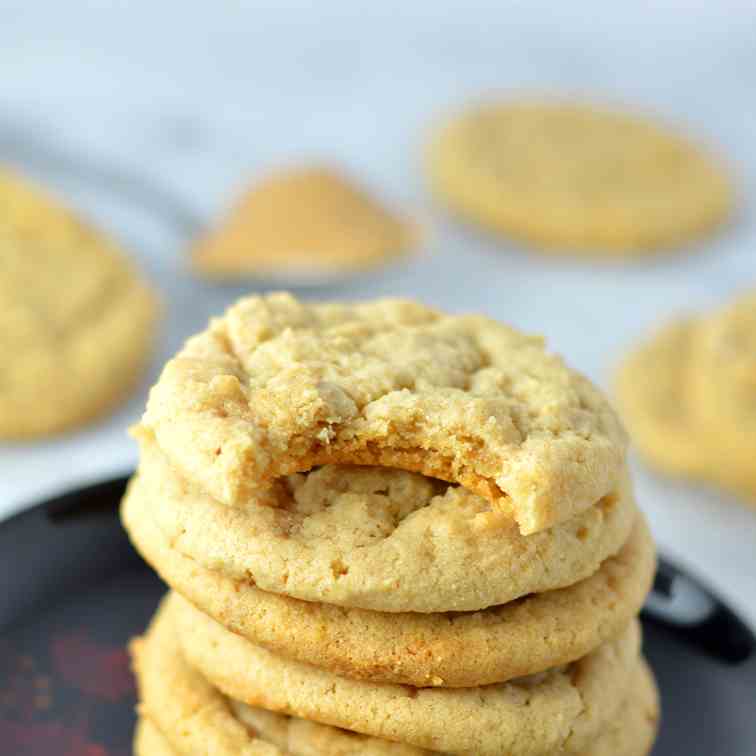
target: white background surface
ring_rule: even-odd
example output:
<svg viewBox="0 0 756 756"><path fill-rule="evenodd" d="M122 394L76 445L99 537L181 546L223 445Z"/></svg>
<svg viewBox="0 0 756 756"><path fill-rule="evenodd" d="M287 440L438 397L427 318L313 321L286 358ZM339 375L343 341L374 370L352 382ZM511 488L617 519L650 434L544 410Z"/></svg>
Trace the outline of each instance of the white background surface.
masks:
<svg viewBox="0 0 756 756"><path fill-rule="evenodd" d="M98 181L50 158L71 155L74 167L83 161L162 185L201 219L212 219L243 184L267 167L306 158L338 160L389 199L427 218L435 231L424 258L373 277L309 293L320 297L406 294L452 310L480 310L528 329L547 333L552 347L605 386L621 353L660 318L720 301L756 279L756 139L756 10L747 2L627 4L601 3L458 3L351 2L207 3L51 3L0 1L0 159L15 162L68 195L69 201L119 236L158 286L168 307L151 381L161 363L191 333L244 290L195 282L185 269L185 235L151 198L141 202L132 185ZM683 126L727 157L738 175L742 198L740 217L732 229L694 251L649 264L609 268L546 260L472 234L442 216L430 203L417 165L424 133L436 117L483 93L519 90L581 94L627 103ZM724 495L660 479L638 467L639 496L664 551L705 576L756 623L756 513ZM0 516L75 485L129 470L136 455L124 429L139 416L147 385L115 415L76 434L48 442L0 446Z"/></svg>

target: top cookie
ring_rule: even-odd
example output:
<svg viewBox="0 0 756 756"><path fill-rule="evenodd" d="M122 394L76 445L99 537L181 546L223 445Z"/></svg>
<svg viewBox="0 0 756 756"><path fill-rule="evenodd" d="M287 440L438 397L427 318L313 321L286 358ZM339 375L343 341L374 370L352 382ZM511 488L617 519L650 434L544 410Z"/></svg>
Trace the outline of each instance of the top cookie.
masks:
<svg viewBox="0 0 756 756"><path fill-rule="evenodd" d="M535 533L587 509L616 487L624 461L625 435L606 399L591 383L544 349L543 342L480 316L449 316L409 301L385 300L356 304L302 304L286 293L242 299L169 362L151 393L143 423L182 474L225 503L237 504L278 477L329 463L380 465L413 471L466 486L513 516L523 534Z"/></svg>
<svg viewBox="0 0 756 756"><path fill-rule="evenodd" d="M638 254L693 239L726 219L733 205L731 184L722 171L704 152L683 138L639 117L577 104L557 102L491 103L469 110L446 126L430 145L427 164L433 188L442 199L465 216L502 234L521 238L551 252L565 251L599 257Z"/></svg>
<svg viewBox="0 0 756 756"><path fill-rule="evenodd" d="M41 192L12 175L0 170L0 339L5 355L0 364L0 438L20 438L58 432L92 418L120 399L139 377L151 352L157 309L156 299L111 240L86 225Z"/></svg>
<svg viewBox="0 0 756 756"><path fill-rule="evenodd" d="M248 191L226 221L213 233L199 243L193 252L193 264L199 272L215 279L249 275L262 277L294 275L312 279L366 269L383 263L408 251L418 239L418 230L414 225L394 216L370 196L339 173L328 168L312 167L283 172L269 177Z"/></svg>

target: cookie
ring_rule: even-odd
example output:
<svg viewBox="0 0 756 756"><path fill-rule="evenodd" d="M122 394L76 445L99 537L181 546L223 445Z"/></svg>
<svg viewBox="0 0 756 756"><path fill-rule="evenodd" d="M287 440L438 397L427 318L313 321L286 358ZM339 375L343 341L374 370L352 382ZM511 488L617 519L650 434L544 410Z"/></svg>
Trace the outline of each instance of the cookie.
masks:
<svg viewBox="0 0 756 756"><path fill-rule="evenodd" d="M195 246L192 258L193 267L203 275L213 278L230 278L253 276L260 278L295 276L304 280L321 278L369 269L406 254L419 242L419 229L407 220L397 217L341 173L325 167L306 167L273 174L250 189L219 227Z"/></svg>
<svg viewBox="0 0 756 756"><path fill-rule="evenodd" d="M756 291L740 296L713 314L700 320L691 354L689 374L689 405L698 437L705 437L704 445L711 451L711 459L701 464L702 475L713 481L741 492L751 499L756 498L756 357Z"/></svg>
<svg viewBox="0 0 756 756"><path fill-rule="evenodd" d="M237 718L258 733L277 744L286 744L288 754L295 756L422 756L433 752L402 744L361 735L345 730L315 723L296 717L290 717L228 701ZM647 756L655 738L658 725L658 698L652 675L644 663L636 672L632 690L623 707L624 714L582 752L582 756ZM159 731L149 720L142 719L138 724L135 739L135 756L171 756L176 753Z"/></svg>
<svg viewBox="0 0 756 756"><path fill-rule="evenodd" d="M230 712L226 698L182 659L179 653L173 625L169 622L164 601L151 624L147 637L133 640L130 649L140 697L139 711L141 718L149 721L167 741L171 749L182 754L243 754L247 756L284 756L284 752L262 739L256 738ZM147 734L140 734L140 743L147 738L158 739L155 731L148 728Z"/></svg>
<svg viewBox="0 0 756 756"><path fill-rule="evenodd" d="M702 455L700 444L688 404L685 388L688 381L691 344L695 336L695 325L691 319L675 321L661 329L625 359L617 374L615 391L618 407L634 442L642 453L658 467L674 474L694 474L699 468Z"/></svg>
<svg viewBox="0 0 756 756"><path fill-rule="evenodd" d="M134 756L173 756L181 753L172 748L170 744L155 725L148 719L143 717L139 719L136 727L134 739Z"/></svg>
<svg viewBox="0 0 756 756"><path fill-rule="evenodd" d="M361 735L296 717L290 717L229 700L229 704L237 717L262 736L295 756L417 756L434 752L398 743ZM617 718L589 744L581 752L581 756L645 756L649 752L656 735L659 714L658 695L652 673L643 661L636 667L623 706L623 716Z"/></svg>
<svg viewBox="0 0 756 756"><path fill-rule="evenodd" d="M398 743L361 735L342 729L318 724L304 719L277 714L229 700L229 704L237 718L257 733L294 756L422 756L433 752ZM581 756L647 756L655 738L658 725L658 696L653 678L647 665L641 664L635 674L631 691L623 706L624 714L583 751ZM138 724L135 739L135 756L171 756L175 753L157 728L148 720L142 719Z"/></svg>
<svg viewBox="0 0 756 756"><path fill-rule="evenodd" d="M326 464L356 464L395 467L464 485L516 519L523 535L537 532L584 511L616 488L624 465L625 435L606 399L590 382L544 349L542 339L525 335L481 316L449 316L407 300L381 300L356 304L304 304L286 294L244 298L170 360L152 392L142 421L180 472L221 502L240 505L279 477Z"/></svg>
<svg viewBox="0 0 756 756"><path fill-rule="evenodd" d="M756 383L756 293L744 295L709 315L688 318L665 326L634 351L620 366L616 382L618 403L639 450L652 465L668 473L703 480L734 490L749 499L756 500L756 472L753 461L756 450L756 411L752 408Z"/></svg>
<svg viewBox="0 0 756 756"><path fill-rule="evenodd" d="M238 720L254 733L258 730L250 722L264 723L272 732L269 739L273 743L278 743L278 739L287 743L288 749L280 752L292 756L425 756L433 752L393 742L361 735L345 730L309 722L305 720L272 713L258 708L248 707L229 700L229 704ZM140 719L136 729L134 751L135 756L172 756L177 753L204 755L206 751L186 751L180 752L173 750L169 742L148 719ZM222 751L212 756L236 756L237 751Z"/></svg>
<svg viewBox="0 0 756 756"><path fill-rule="evenodd" d="M174 623L184 657L213 685L234 700L426 749L494 756L506 751L511 756L582 749L595 739L617 713L628 689L639 654L640 626L634 621L621 635L571 665L513 681L484 687L451 689L416 688L351 680L314 667L278 657L230 632L176 594L170 596L167 612Z"/></svg>
<svg viewBox="0 0 756 756"><path fill-rule="evenodd" d="M315 756L319 754L326 756L426 756L434 752L404 744L372 737L295 717L280 714L257 707L252 707L229 698L230 708L238 719L286 752L298 756Z"/></svg>
<svg viewBox="0 0 756 756"><path fill-rule="evenodd" d="M389 468L327 465L312 472L286 477L258 503L250 500L245 507L229 507L219 503L177 473L151 438L142 433L138 494L155 503L152 513L172 547L191 559L234 580L252 581L258 588L307 600L387 612L471 611L509 602L523 595L571 585L594 573L605 559L620 550L631 530L636 513L629 480L626 476L618 491L567 521L530 536L522 536L512 520L472 492L415 474Z"/></svg>
<svg viewBox="0 0 756 756"><path fill-rule="evenodd" d="M251 726L264 737L297 756L352 756L358 754L370 756L417 756L433 752L393 742L361 735L296 717L285 716L229 700L230 705L238 718ZM658 695L653 676L645 663L641 663L634 671L630 689L623 705L624 716L617 718L582 751L582 756L642 756L648 753L655 737L658 724Z"/></svg>
<svg viewBox="0 0 756 756"><path fill-rule="evenodd" d="M363 754L367 756L423 756L427 751L293 718L261 709L256 709L226 698L185 661L167 606L168 601L163 601L145 637L132 642L132 654L141 700L139 706L140 722L135 739L135 756L161 756L165 753L261 756L275 756L322 753L331 756Z"/></svg>
<svg viewBox="0 0 756 756"><path fill-rule="evenodd" d="M140 705L141 715L135 739L135 756L167 756L174 753L192 754L209 753L208 744L216 745L215 756L223 756L240 753L258 753L262 751L245 750L235 738L224 748L216 733L205 733L206 721L192 714L205 709L216 711L218 693L201 680L190 697L184 692L198 678L177 650L178 642L171 624L159 614L145 640L137 644L138 656L144 660L136 666L144 702ZM383 740L246 705L226 698L228 720L221 714L212 725L235 733L239 722L246 728L249 744L253 747L262 740L284 753L300 756L422 756L432 752L405 744ZM658 699L653 679L647 667L642 663L635 668L623 708L623 716L617 718L582 752L582 756L642 756L647 753L655 735L658 712ZM148 711L155 711L159 717L167 710L172 711L178 696L186 716L178 719L164 716L156 721L164 723L165 733L148 716ZM155 671L146 666L153 656L162 675L150 674ZM182 727L191 721L192 742L188 742ZM205 746L197 750L190 748L198 740Z"/></svg>
<svg viewBox="0 0 756 756"><path fill-rule="evenodd" d="M429 145L426 163L431 186L438 198L460 215L503 236L520 239L548 253L609 258L647 254L659 248L680 244L704 235L727 219L733 208L733 189L720 164L685 138L641 117L576 103L524 101L488 103L467 110L442 128Z"/></svg>
<svg viewBox="0 0 756 756"><path fill-rule="evenodd" d="M597 739L585 749L584 756L649 756L658 732L660 715L659 694L653 674L646 662L642 660L635 671L631 689L621 709L622 715L617 717Z"/></svg>
<svg viewBox="0 0 756 756"><path fill-rule="evenodd" d="M7 356L0 364L0 439L22 439L58 433L79 426L108 411L127 396L144 373L154 343L157 306L155 295L137 275L115 244L38 190L13 175L0 170L0 341Z"/></svg>
<svg viewBox="0 0 756 756"><path fill-rule="evenodd" d="M631 538L617 556L607 559L595 574L568 588L530 595L517 601L478 612L429 614L376 612L302 601L260 590L248 581L230 579L181 554L154 523L155 500L140 495L138 477L131 485L122 510L123 521L138 550L168 584L229 629L282 656L319 666L350 678L422 686L467 687L499 682L576 660L617 634L639 611L653 578L655 563L653 543L644 519L640 515Z"/></svg>

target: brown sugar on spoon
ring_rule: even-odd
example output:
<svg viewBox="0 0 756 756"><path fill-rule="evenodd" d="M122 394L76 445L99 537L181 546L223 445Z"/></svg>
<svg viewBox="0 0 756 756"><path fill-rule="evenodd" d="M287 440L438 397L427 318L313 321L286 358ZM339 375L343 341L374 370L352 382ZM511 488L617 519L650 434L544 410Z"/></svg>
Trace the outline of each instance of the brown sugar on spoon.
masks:
<svg viewBox="0 0 756 756"><path fill-rule="evenodd" d="M395 215L341 172L320 165L287 170L270 175L251 187L223 221L193 248L191 265L203 276L215 279L230 279L239 277L282 278L289 276L314 281L377 267L410 251L420 239L419 229L415 224Z"/></svg>

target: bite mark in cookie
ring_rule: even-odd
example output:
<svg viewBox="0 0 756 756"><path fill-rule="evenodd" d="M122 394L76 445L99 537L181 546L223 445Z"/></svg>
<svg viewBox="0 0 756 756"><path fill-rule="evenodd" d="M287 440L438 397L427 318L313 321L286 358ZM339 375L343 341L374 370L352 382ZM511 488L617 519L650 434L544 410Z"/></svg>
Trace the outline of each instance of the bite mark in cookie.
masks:
<svg viewBox="0 0 756 756"><path fill-rule="evenodd" d="M216 498L237 505L279 477L329 463L379 465L417 472L468 487L514 518L524 534L537 532L587 509L615 488L624 462L625 434L605 398L586 378L568 368L560 358L547 352L540 338L528 336L481 316L450 316L406 300L385 300L356 304L304 304L285 294L244 298L170 360L152 393L143 420L174 465Z"/></svg>

